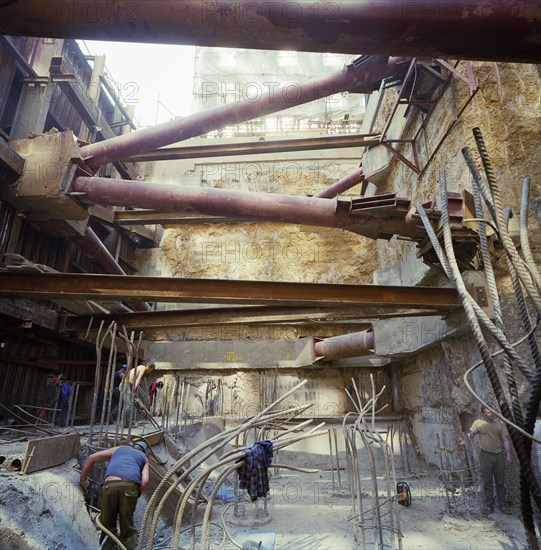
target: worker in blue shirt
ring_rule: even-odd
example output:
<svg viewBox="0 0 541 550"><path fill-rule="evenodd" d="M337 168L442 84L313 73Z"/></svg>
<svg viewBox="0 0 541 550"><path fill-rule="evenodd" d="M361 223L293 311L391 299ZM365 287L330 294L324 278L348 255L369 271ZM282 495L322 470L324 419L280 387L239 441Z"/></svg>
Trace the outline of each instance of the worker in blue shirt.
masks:
<svg viewBox="0 0 541 550"><path fill-rule="evenodd" d="M59 425L62 427L66 427L68 423L68 413L69 407L70 397L72 393L72 386L67 382L63 376L61 376L59 381L59 385L58 406L60 409L60 416Z"/></svg>
<svg viewBox="0 0 541 550"><path fill-rule="evenodd" d="M80 476L80 483L84 484L91 469L95 463L109 461L100 495L101 508L100 515L100 520L104 527L116 536L117 528L117 517L120 525L120 540L128 550L135 549L137 540L137 531L135 527L133 518L138 498L147 486L149 479L149 466L146 454L148 447L146 443L141 440L134 444L114 447L89 455L84 464ZM116 548L114 541L110 537L102 548L109 549ZM100 545L106 536L103 532L100 538Z"/></svg>

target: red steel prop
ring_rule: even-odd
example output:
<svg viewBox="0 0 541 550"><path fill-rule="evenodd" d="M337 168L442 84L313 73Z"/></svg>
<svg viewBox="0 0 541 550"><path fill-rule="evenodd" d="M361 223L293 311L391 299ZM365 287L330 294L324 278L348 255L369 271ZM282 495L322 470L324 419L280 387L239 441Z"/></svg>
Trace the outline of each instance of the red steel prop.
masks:
<svg viewBox="0 0 541 550"><path fill-rule="evenodd" d="M541 63L541 13L538 0L421 0L400 2L396 0L212 0L18 0L0 5L0 34L13 35L108 40L264 49L285 49L303 51L418 57Z"/></svg>
<svg viewBox="0 0 541 550"><path fill-rule="evenodd" d="M352 333L317 341L314 342L314 353L316 356L316 360L330 360L370 355L374 353L374 333L371 331L361 331L363 332Z"/></svg>
<svg viewBox="0 0 541 550"><path fill-rule="evenodd" d="M271 89L257 101L246 100L242 102L222 106L135 132L88 145L81 148L81 155L91 169L96 170L101 166L110 162L120 160L163 146L175 143L219 129L290 108L341 92L350 91L369 93L378 87L382 79L392 75L398 77L407 68L407 64L401 62L401 58L384 58L364 57L357 60L342 71L324 79L303 84L290 83L280 89Z"/></svg>
<svg viewBox="0 0 541 550"><path fill-rule="evenodd" d="M393 234L415 238L422 235L418 225L407 213L407 208L397 209L386 216L378 217L378 211L372 210L372 215L365 212L354 215L350 214L350 202L333 199L293 196L279 194L261 193L213 188L205 188L147 182L136 182L128 180L114 180L106 178L77 177L69 190L82 202L107 206L119 206L177 212L198 212L203 214L253 218L257 218L267 221L339 228L372 238L387 238Z"/></svg>
<svg viewBox="0 0 541 550"><path fill-rule="evenodd" d="M341 193L352 188L353 187L364 180L364 174L363 169L359 167L343 178L335 182L325 189L314 195L319 198L333 198L337 196Z"/></svg>

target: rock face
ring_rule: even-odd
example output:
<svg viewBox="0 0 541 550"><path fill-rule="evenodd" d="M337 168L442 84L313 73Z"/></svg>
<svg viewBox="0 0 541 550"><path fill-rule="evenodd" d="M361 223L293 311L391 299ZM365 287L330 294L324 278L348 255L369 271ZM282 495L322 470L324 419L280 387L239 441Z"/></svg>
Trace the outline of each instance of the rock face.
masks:
<svg viewBox="0 0 541 550"><path fill-rule="evenodd" d="M371 282L373 272L378 265L371 249L373 242L365 238L343 231L324 228L264 223L252 223L229 226L221 224L198 228L195 232L192 227L169 229L162 240L162 248L174 276L185 277L251 280L358 284Z"/></svg>
<svg viewBox="0 0 541 550"><path fill-rule="evenodd" d="M480 127L497 178L504 208L511 207L515 215L510 222L511 235L517 235L523 178L530 176L532 181L528 209L530 244L537 261L541 255L541 81L539 67L525 64L473 63L473 71L478 87L473 93L468 83L452 75L439 101L428 116L415 107L407 109L402 139L415 138L420 171L418 175L405 163L394 157L386 179L368 187L371 193L392 192L412 199L412 205L439 196L439 174L445 173L448 191L471 190L471 177L461 152L466 146L483 172L471 128ZM377 242L339 230L272 223L234 223L167 227L160 252L147 251L138 260L151 266L150 271L181 277L362 284L371 283L375 271L408 265L416 254L415 245L394 238ZM434 438L440 425L447 430L449 442L461 427L459 419L464 413L475 414L477 402L465 389L462 377L465 369L479 361L478 347L470 336L438 342L429 350L387 368L393 379L394 407L410 416L413 436L420 452L434 462ZM350 151L344 150L326 158L326 152L311 158L260 158L254 161L176 164L176 183L299 195L314 194L350 172L359 162ZM508 338L514 342L522 333L503 250L496 245L493 261L506 325L512 332ZM347 408L347 401L343 399L343 383L356 369L345 374L319 365L316 377L327 382L327 401L340 404L335 413L342 414ZM396 97L396 91L389 89L372 129L381 131ZM149 176L159 181L175 181L174 170L149 166ZM480 369L473 382L477 392L490 400L492 393ZM180 340L200 339L200 329L181 329ZM399 153L410 160L414 159L410 142L396 145ZM237 395L254 390L255 381L237 386ZM401 280L386 276L386 284L399 284L407 278L402 271ZM241 373L250 367L231 364L231 371ZM518 374L518 388L524 393L528 387ZM221 333L220 339L237 338L236 344L242 345L237 336ZM457 69L466 74L466 65L461 61ZM170 332L159 337L173 339ZM358 187L344 194L359 193ZM321 338L331 335L320 331ZM440 419L427 423L427 418ZM425 281L437 280L426 276ZM526 353L524 345L519 351Z"/></svg>

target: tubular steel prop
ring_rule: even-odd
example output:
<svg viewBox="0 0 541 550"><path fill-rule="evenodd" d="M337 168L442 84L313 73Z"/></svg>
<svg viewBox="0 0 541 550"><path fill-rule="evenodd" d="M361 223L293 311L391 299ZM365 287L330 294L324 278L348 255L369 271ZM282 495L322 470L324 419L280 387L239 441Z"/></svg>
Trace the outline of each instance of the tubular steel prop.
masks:
<svg viewBox="0 0 541 550"><path fill-rule="evenodd" d="M149 182L141 182L92 177L77 177L72 184L70 190L81 202L106 206L121 206L139 208L147 208L166 211L191 212L196 211L204 214L251 218L255 217L268 221L338 228L372 238L388 238L394 234L405 237L418 238L423 237L423 229L417 226L416 221L408 212L409 199L396 198L396 204L389 217L377 216L377 208L364 210L357 214L350 213L350 201L331 199L253 192L214 188L206 188Z"/></svg>
<svg viewBox="0 0 541 550"><path fill-rule="evenodd" d="M1 5L0 34L39 37L46 31L48 37L196 45L228 48L283 49L303 51L433 57L540 63L539 32L541 17L538 2L510 2L506 0L441 0L422 0L406 3L389 0L377 2L366 0L298 0L291 2L260 0L151 0L118 0L114 2L97 2L93 0L57 0L51 3L40 0L19 0Z"/></svg>
<svg viewBox="0 0 541 550"><path fill-rule="evenodd" d="M143 152L205 134L209 132L320 99L337 93L349 91L368 93L385 77L402 73L401 58L379 58L366 56L345 67L342 71L320 80L302 84L288 84L279 90L271 89L257 101L248 100L218 107L131 133L87 145L80 149L80 154L90 168L95 171L101 166L110 162L125 159Z"/></svg>

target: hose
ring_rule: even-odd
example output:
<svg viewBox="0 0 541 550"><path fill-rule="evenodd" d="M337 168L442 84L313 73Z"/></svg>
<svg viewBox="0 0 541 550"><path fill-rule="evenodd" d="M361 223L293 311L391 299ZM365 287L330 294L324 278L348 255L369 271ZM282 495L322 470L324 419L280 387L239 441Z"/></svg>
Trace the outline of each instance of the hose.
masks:
<svg viewBox="0 0 541 550"><path fill-rule="evenodd" d="M182 481L203 462L209 458L215 451L218 445L222 446L238 436L243 430L247 430L254 426L284 415L284 411L281 411L255 421L256 417L237 428L233 428L215 436L189 453L178 461L162 480L170 478L172 474L179 470L185 463L208 447L214 445L211 450L196 462L188 467L169 487L157 505L154 498L154 502L152 505L152 498L158 493L159 486L153 494L145 512L143 523L147 514L154 513L150 528L152 536L149 540L153 539L159 515L167 499ZM303 411L310 407L310 404L305 406L293 408L286 411L290 416L295 416L299 411ZM192 491L185 490L180 500L182 500L188 491L188 496ZM177 507L176 518L181 504L179 501ZM297 387L286 393L290 394ZM306 381L298 385L300 388ZM266 410L271 408L272 404Z"/></svg>
<svg viewBox="0 0 541 550"><path fill-rule="evenodd" d="M205 549L210 547L210 520L215 499L219 489L226 480L228 476L238 469L242 467L242 462L231 466L223 471L217 480L210 495L205 512L203 521L201 543L203 548Z"/></svg>
<svg viewBox="0 0 541 550"><path fill-rule="evenodd" d="M197 488L192 515L192 539L194 535L195 527L196 509L204 485L212 473L213 469L218 469L222 467L226 467L234 460L234 464L232 471L242 466L242 460L246 456L243 450L234 450L224 456L210 468L191 481L183 493L177 505L175 512L175 516L173 529L172 546L174 548L178 546L181 525L187 503L193 491ZM220 486L225 480L230 471L226 476L222 473L215 484L213 491L205 512L205 517L203 530L205 534L212 510L213 500ZM317 435L321 433L312 433L323 425L320 424L305 434L292 438L286 442L282 446L288 445L303 439ZM206 534L203 538L205 541ZM278 444L275 448L279 448Z"/></svg>
<svg viewBox="0 0 541 550"><path fill-rule="evenodd" d="M221 515L223 529L225 534L232 544L236 547L242 549L242 546L236 541L232 538L227 527L225 520L225 514L229 508L230 508L233 503L229 503L224 509Z"/></svg>
<svg viewBox="0 0 541 550"><path fill-rule="evenodd" d="M486 408L493 412L494 415L507 425L511 426L526 438L541 445L541 440L536 439L534 436L507 419L500 412L493 408L490 404L486 402L478 395L470 384L468 378L472 372L483 364L483 360L481 360L468 369L463 376L463 380L467 389L483 408ZM536 326L532 328L530 332L512 345L515 347L523 343L526 339L530 337L537 327L537 323ZM491 355L493 359L504 352L501 348L500 350Z"/></svg>
<svg viewBox="0 0 541 550"><path fill-rule="evenodd" d="M541 358L536 339L532 336L539 323L541 317L538 313L536 323L533 327L529 315L519 279L512 263L508 259L508 267L510 274L512 283L519 308L520 317L523 325L528 334L528 342L530 350L535 367L535 374L531 389L525 407L525 421L524 426L525 430L529 435L533 434L536 420L537 412L541 398ZM521 506L523 514L531 514L533 517L533 511L531 507L530 487L526 480L523 480L521 475ZM526 194L523 187L523 192L520 217L521 219L521 227L525 226L524 219L524 210L527 206ZM524 442L527 454L531 457L532 447L532 440L528 437ZM523 238L521 228L521 241Z"/></svg>
<svg viewBox="0 0 541 550"><path fill-rule="evenodd" d="M541 287L541 278L531 255L527 233L527 207L530 178L525 178L524 182L521 205L520 226L520 235L525 257L525 262L519 256L509 234L499 190L491 163L480 129L474 127L473 132L478 149L492 194L495 210L496 221L499 228L501 241L507 254L508 267L513 279L518 275L540 315L541 297L538 292ZM527 533L535 533L531 503L530 493L539 492L539 485L535 477L528 479L527 473L521 467L521 481L520 485L521 505L523 520ZM526 422L524 426L527 433L532 434L534 427L537 409L541 395L541 382L539 368L538 366L531 382L532 386L526 414ZM523 440L524 448L524 454L529 458L531 454L531 442L529 438ZM517 281L513 281L513 285L517 299L523 294ZM521 311L521 316L524 325L524 315ZM530 539L535 538L535 535L530 535ZM521 420L516 416L517 423ZM519 310L522 309L519 300ZM512 385L509 390L513 390Z"/></svg>
<svg viewBox="0 0 541 550"><path fill-rule="evenodd" d="M101 516L100 512L96 517L96 522L98 526L105 534L111 538L120 549L121 550L127 550L126 546L110 531L104 526L103 525L100 520Z"/></svg>

